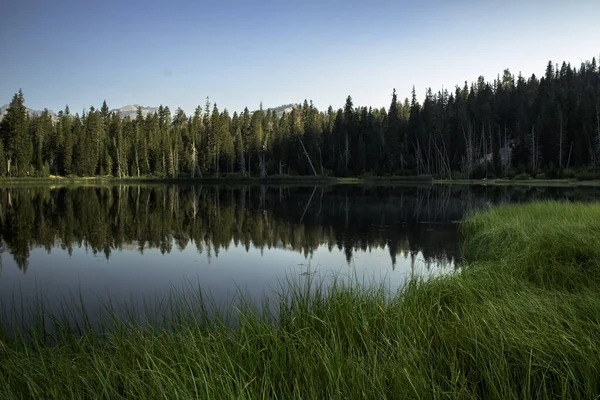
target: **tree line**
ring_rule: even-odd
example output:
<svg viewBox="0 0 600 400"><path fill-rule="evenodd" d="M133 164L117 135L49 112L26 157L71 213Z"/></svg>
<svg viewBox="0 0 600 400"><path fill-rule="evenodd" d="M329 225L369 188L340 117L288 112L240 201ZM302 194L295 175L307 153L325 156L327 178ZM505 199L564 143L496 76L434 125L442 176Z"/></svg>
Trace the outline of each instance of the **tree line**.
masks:
<svg viewBox="0 0 600 400"><path fill-rule="evenodd" d="M144 115L139 108L136 118L124 117L110 111L105 101L99 109L93 108L73 115L67 106L54 120L46 109L38 116L28 116L22 91L16 93L0 125L0 176L91 176L138 177L150 176L171 177L220 177L230 174L241 176L306 175L356 176L367 175L429 175L439 178L459 178L512 177L523 172L532 176L565 177L578 173L594 173L600 164L600 72L595 59L582 63L578 69L565 62L560 66L549 61L543 77L514 75L507 69L490 83L482 76L474 83L456 87L454 91L443 89L435 93L429 88L422 103L418 101L414 87L411 97L400 101L394 89L390 108L355 107L349 95L342 109L319 111L309 100L280 115L270 108L231 114L206 100L204 107L198 106L191 116L179 108L173 114L168 107L160 106L157 112Z"/></svg>

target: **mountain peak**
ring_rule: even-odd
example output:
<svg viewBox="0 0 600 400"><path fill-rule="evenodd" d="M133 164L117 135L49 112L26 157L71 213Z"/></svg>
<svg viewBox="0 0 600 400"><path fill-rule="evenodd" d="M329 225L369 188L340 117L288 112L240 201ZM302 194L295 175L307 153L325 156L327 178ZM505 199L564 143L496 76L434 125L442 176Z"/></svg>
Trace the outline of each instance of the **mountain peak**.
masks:
<svg viewBox="0 0 600 400"><path fill-rule="evenodd" d="M276 107L270 108L267 110L271 110L275 112L278 117L281 117L283 114L291 112L293 109L297 109L301 107L300 104L290 103L291 104L287 104Z"/></svg>
<svg viewBox="0 0 600 400"><path fill-rule="evenodd" d="M116 109L111 110L111 112L115 112L119 114L123 118L128 116L131 118L135 118L137 114L138 109L141 109L143 115L145 118L148 114L152 114L158 111L158 107L140 106L142 105L134 104L132 105L127 105L123 107Z"/></svg>
<svg viewBox="0 0 600 400"><path fill-rule="evenodd" d="M26 107L27 113L30 117L33 116L38 116L42 114L44 110L34 110ZM7 112L10 104L6 104L0 107L0 120L2 120L4 116ZM57 118L57 114L53 111L52 110L48 110L48 112L50 116L53 120Z"/></svg>

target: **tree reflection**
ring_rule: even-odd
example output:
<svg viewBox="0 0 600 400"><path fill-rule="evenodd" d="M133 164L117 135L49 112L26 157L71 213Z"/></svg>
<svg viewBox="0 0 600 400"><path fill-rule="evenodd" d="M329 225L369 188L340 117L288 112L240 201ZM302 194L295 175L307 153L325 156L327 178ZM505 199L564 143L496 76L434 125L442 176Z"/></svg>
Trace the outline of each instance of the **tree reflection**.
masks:
<svg viewBox="0 0 600 400"><path fill-rule="evenodd" d="M596 199L597 193L587 190L484 188L439 186L411 187L356 186L302 187L275 187L261 186L239 187L176 185L136 186L112 186L67 188L29 187L0 188L0 231L3 249L10 253L20 268L26 272L31 248L42 247L48 251L59 247L72 255L73 247L82 247L96 254L103 253L108 260L113 250L134 249L142 253L149 248L157 248L164 254L183 249L192 244L208 257L216 257L232 245L264 250L278 248L301 252L308 257L321 245L340 249L350 263L355 251L369 251L374 248L387 249L394 266L398 256L413 259L419 252L423 255L426 265L454 263L459 255L459 239L457 222L468 212L501 203L549 198Z"/></svg>

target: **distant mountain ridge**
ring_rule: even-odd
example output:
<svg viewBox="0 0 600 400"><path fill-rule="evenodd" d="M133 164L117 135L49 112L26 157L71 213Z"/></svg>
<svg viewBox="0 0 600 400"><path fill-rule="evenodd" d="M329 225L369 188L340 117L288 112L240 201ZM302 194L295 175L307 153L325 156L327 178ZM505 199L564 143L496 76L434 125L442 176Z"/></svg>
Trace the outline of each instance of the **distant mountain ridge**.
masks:
<svg viewBox="0 0 600 400"><path fill-rule="evenodd" d="M127 105L123 107L111 110L110 113L115 112L119 114L122 118L127 117L134 119L136 118L138 108L141 108L142 114L144 118L149 114L153 114L158 111L158 107L142 106L136 104L131 105Z"/></svg>
<svg viewBox="0 0 600 400"><path fill-rule="evenodd" d="M6 104L0 107L0 120L2 120L4 116L7 112L10 104ZM37 116L41 115L43 111L39 110L35 110L28 108L26 108L27 112L29 116ZM52 110L48 110L48 112L52 119L54 120L57 118L57 114L53 111Z"/></svg>
<svg viewBox="0 0 600 400"><path fill-rule="evenodd" d="M117 113L121 118L129 117L132 119L136 119L138 108L141 108L142 114L144 118L148 115L158 112L158 107L146 106L142 106L137 104L133 104L110 110L111 113ZM280 117L285 113L289 113L294 109L298 109L302 105L295 103L290 103L266 109L275 112L278 117ZM27 112L29 116L38 116L44 111L27 108ZM9 103L0 107L0 120L2 120L9 107ZM54 121L59 117L56 112L52 110L47 110Z"/></svg>
<svg viewBox="0 0 600 400"><path fill-rule="evenodd" d="M295 107L297 109L301 107L301 104L291 103L272 108L266 109L269 110L274 111L278 117L281 117L284 113L288 113L292 111Z"/></svg>
<svg viewBox="0 0 600 400"><path fill-rule="evenodd" d="M158 107L141 106L137 104L127 105L123 107L111 110L110 111L111 113L114 112L118 113L122 118L127 117L127 116L135 120L138 108L141 108L143 117L144 116L145 118L148 114L152 114L158 111ZM37 110L26 108L27 112L29 116L38 116L42 114L43 110ZM7 112L10 104L6 104L0 107L0 120L2 120L4 116ZM52 110L48 110L49 113L52 119L56 120L58 117L57 113Z"/></svg>

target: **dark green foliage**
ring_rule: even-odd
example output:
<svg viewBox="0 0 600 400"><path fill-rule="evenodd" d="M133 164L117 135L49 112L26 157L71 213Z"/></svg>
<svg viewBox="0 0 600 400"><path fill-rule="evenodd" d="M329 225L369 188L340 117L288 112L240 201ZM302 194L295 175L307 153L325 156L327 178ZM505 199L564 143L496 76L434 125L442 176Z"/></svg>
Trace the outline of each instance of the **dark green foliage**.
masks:
<svg viewBox="0 0 600 400"><path fill-rule="evenodd" d="M32 169L31 165L33 157L33 143L31 133L28 128L29 121L22 91L14 95L7 112L0 124L0 133L4 146L4 153L5 159L0 161L7 164L6 171L9 176L28 176Z"/></svg>
<svg viewBox="0 0 600 400"><path fill-rule="evenodd" d="M513 177L512 180L529 180L530 178L530 176L526 173L522 173Z"/></svg>
<svg viewBox="0 0 600 400"><path fill-rule="evenodd" d="M0 129L4 150L0 172L3 176L33 176L43 169L59 175L165 176L176 177L218 176L222 173L239 173L244 176L295 175L332 175L340 177L356 177L366 173L376 176L389 175L430 175L441 180L461 176L465 179L505 178L524 173L534 176L543 173L552 178L575 178L575 174L566 170L590 170L590 174L580 176L589 180L600 166L600 75L594 59L577 68L565 63L555 69L550 61L543 77L516 77L508 70L492 82L488 82L481 76L471 86L467 82L453 92L426 90L423 104L419 103L416 89L402 103L394 89L389 109L357 108L349 95L343 108L319 112L309 100L291 107L281 115L269 109L230 114L207 101L204 110L199 106L189 118L182 110L176 110L172 120L170 109L161 106L156 114L143 115L141 108L134 119L111 116L105 101L100 109L73 116L66 110L53 122L47 112L37 117L28 117L21 92L15 95Z"/></svg>
<svg viewBox="0 0 600 400"><path fill-rule="evenodd" d="M592 180L596 180L600 179L600 171L594 172L596 171L594 171L585 170L580 172L575 175L575 178L580 181Z"/></svg>

